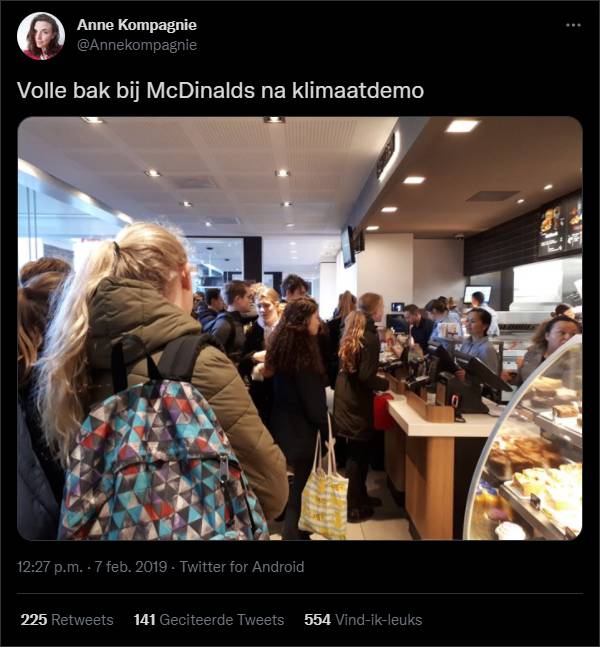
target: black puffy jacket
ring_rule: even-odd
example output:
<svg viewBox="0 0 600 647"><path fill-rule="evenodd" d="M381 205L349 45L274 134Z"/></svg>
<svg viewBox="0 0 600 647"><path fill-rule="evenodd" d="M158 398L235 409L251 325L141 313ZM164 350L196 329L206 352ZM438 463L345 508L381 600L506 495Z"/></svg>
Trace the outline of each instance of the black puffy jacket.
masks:
<svg viewBox="0 0 600 647"><path fill-rule="evenodd" d="M351 439L362 440L366 439L373 428L373 403L374 391L387 390L389 385L387 380L377 376L380 348L380 343L376 327L371 317L367 317L367 322L364 335L361 341L362 347L357 364L357 372L350 374L341 370L336 381L334 403L334 426L336 435L344 436Z"/></svg>
<svg viewBox="0 0 600 647"><path fill-rule="evenodd" d="M19 396L17 406L17 528L22 537L29 540L53 540L57 538L60 506L60 496L44 469L34 447L34 442L28 426L24 407ZM64 483L64 476L60 476L62 480Z"/></svg>

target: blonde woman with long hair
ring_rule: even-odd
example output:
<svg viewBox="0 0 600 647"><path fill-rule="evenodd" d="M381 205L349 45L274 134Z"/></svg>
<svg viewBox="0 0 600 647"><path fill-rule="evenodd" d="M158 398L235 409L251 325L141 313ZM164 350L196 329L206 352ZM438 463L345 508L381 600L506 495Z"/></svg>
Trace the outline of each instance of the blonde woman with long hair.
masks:
<svg viewBox="0 0 600 647"><path fill-rule="evenodd" d="M181 237L160 225L139 222L122 229L115 241L103 241L93 251L82 268L75 273L65 289L47 334L45 351L40 363L38 404L42 415L42 425L49 445L66 467L80 425L91 405L112 395L111 350L113 343L129 333L140 337L148 351L157 363L166 344L180 337L201 332L201 325L191 316L193 297L191 270ZM202 348L196 360L192 382L209 402L244 469L267 518L273 518L281 512L287 500L287 483L285 459L261 421L236 369L223 353L211 344ZM128 381L130 386L146 381L148 377L144 350L126 357L129 372Z"/></svg>
<svg viewBox="0 0 600 647"><path fill-rule="evenodd" d="M336 435L347 438L347 451L346 474L349 479L348 494L348 521L354 523L362 521L372 516L374 507L381 505L381 500L368 495L366 487L368 468L370 443L373 438L373 406L374 392L388 389L388 381L378 375L380 343L375 323L382 320L384 310L383 299L379 294L367 293L359 297L357 310L350 312L346 318L339 351L340 369L336 382L334 405L334 419Z"/></svg>

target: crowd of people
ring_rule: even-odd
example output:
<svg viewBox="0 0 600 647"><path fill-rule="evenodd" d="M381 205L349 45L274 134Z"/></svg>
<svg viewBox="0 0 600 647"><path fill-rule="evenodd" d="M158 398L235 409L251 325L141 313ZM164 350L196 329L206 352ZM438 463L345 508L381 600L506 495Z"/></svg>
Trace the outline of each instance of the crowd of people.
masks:
<svg viewBox="0 0 600 647"><path fill-rule="evenodd" d="M345 448L349 523L367 520L382 502L366 490L370 448L374 440L373 405L374 395L390 387L379 363L381 339L376 325L384 318L384 298L372 292L357 297L348 292L341 294L333 317L326 323L319 316L319 304L308 295L310 285L299 276L289 274L282 283L281 294L262 284L236 280L195 294L185 245L177 233L150 223L136 223L123 229L114 241L101 242L76 273L61 259L43 258L22 266L18 291L19 469L19 530L30 539L55 539L65 475L79 428L92 405L112 395L111 348L126 335L135 334L157 363L168 342L189 335L210 334L214 343L203 345L194 363L191 381L213 410L236 455L267 520L283 519L283 540L308 539L308 534L298 528L302 493L311 470L318 432L324 440L331 422L339 444ZM479 358L495 372L502 370L489 337L499 332L496 314L477 292L473 295L472 309L462 315L451 298L439 297L422 309L411 303L405 309L409 345L424 354L431 340L444 344L441 324L453 323L467 331L461 350ZM567 311L556 309L555 316L541 327L516 376L502 375L518 384L580 328ZM144 351L127 357L128 383L131 387L150 378ZM328 413L326 387L334 390L333 411Z"/></svg>

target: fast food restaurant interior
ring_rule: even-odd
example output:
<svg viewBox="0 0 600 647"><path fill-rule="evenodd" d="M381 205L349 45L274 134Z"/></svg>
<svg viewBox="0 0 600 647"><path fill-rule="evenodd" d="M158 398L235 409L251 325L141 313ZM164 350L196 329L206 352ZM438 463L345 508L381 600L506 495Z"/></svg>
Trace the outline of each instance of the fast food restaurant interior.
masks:
<svg viewBox="0 0 600 647"><path fill-rule="evenodd" d="M582 284L582 130L577 120L560 117L116 117L27 118L19 128L18 195L18 269L42 257L61 257L77 272L93 248L136 220L175 226L186 239L195 294L239 280L263 284L285 298L285 278L291 274L302 277L324 323L336 318L342 293L381 295L384 313L377 325L380 343L379 374L389 377L388 399L383 402L385 429L374 429L369 450L368 491L379 500L374 509L347 526L347 540L476 539L558 539L575 537L581 528L581 330L583 319ZM496 353L497 365L485 364L473 349L484 337ZM546 351L525 375L529 351L540 341ZM434 337L421 342L415 333L431 320ZM566 339L554 348L553 334L564 327ZM327 387L327 405L333 413L334 389ZM280 537L282 527L273 521L271 538ZM481 332L488 317L496 328ZM343 440L335 441L342 456Z"/></svg>

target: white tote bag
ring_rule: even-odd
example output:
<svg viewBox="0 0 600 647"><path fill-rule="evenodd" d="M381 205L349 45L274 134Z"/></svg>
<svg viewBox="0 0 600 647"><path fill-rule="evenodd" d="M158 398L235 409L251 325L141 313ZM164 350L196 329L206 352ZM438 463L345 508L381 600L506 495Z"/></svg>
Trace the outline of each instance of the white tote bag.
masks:
<svg viewBox="0 0 600 647"><path fill-rule="evenodd" d="M320 432L317 436L313 468L302 494L301 514L298 526L301 530L317 533L329 539L346 540L347 514L347 499L348 479L337 473L334 446L334 441L331 428L331 421L328 414L329 437L327 444L328 449L327 458L327 471L325 472L322 465L321 444Z"/></svg>

